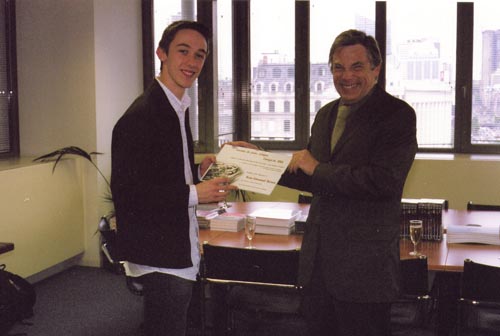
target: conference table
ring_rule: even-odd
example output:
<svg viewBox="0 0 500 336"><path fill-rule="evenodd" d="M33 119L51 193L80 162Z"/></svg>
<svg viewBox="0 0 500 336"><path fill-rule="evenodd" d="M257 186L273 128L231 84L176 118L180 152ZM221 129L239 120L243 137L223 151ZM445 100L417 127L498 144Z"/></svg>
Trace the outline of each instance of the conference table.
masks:
<svg viewBox="0 0 500 336"><path fill-rule="evenodd" d="M465 259L470 259L476 262L500 267L500 246L495 245L454 243L447 243L446 228L453 225L482 224L500 224L500 212L490 211L473 211L449 209L442 212L443 239L439 241L423 240L418 246L418 251L427 257L428 266L431 276L432 295L437 299L437 335L448 335L456 322L456 305L460 294L460 281ZM278 250L301 249L302 234L278 235L256 234L252 242L255 249ZM248 245L244 231L235 232L219 231L207 229L200 229L200 244L207 243L214 245L242 248ZM260 208L271 208L301 210L304 215L309 212L309 205L287 202L230 202L230 206L226 212L231 213L249 214ZM409 239L400 239L400 255L401 259L415 258L408 253L413 250L413 245Z"/></svg>
<svg viewBox="0 0 500 336"><path fill-rule="evenodd" d="M432 276L430 284L438 303L437 310L437 323L438 335L448 335L456 322L456 303L460 294L460 281L464 260L469 259L479 263L500 267L500 246L495 245L454 243L447 243L446 228L453 225L482 224L500 224L500 212L490 211L473 211L449 209L443 211L442 217L443 237L440 241L423 240L418 246L418 251L427 257L429 271ZM251 244L257 249L276 250L301 249L302 234L278 235L256 234ZM235 232L219 231L207 229L200 229L200 244L207 243L214 245L242 248L248 245L244 231ZM286 202L230 202L230 206L226 212L231 213L249 214L260 208L271 208L301 210L304 215L309 212L309 205ZM400 239L400 255L401 259L415 258L408 253L413 250L413 245L409 239Z"/></svg>
<svg viewBox="0 0 500 336"><path fill-rule="evenodd" d="M429 271L462 272L464 259L470 259L476 262L500 267L500 246L495 245L454 243L447 243L446 232L441 241L422 241L418 246L418 251L427 257ZM448 226L453 225L482 224L500 224L500 212L490 211L473 211L449 209L443 211L442 220L442 225L445 231ZM257 249L274 250L300 249L302 241L302 234L278 235L256 234L251 244ZM200 243L204 243L232 247L244 247L248 244L243 231L236 232L218 231L206 229L200 229ZM260 208L271 208L301 210L304 215L309 212L309 205L289 202L231 202L227 212L234 213L248 214ZM409 239L400 239L400 253L401 259L413 258L408 253L413 250L413 245Z"/></svg>

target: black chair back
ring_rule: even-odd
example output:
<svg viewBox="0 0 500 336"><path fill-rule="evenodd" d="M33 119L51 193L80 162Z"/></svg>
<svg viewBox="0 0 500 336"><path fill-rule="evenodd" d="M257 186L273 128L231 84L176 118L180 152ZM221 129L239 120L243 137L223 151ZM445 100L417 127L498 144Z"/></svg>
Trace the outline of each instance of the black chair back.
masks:
<svg viewBox="0 0 500 336"><path fill-rule="evenodd" d="M301 204L310 204L312 201L312 196L303 194L304 193L300 193L298 197L298 203Z"/></svg>
<svg viewBox="0 0 500 336"><path fill-rule="evenodd" d="M215 326L214 334L236 335L245 334L251 331L250 335L305 335L305 324L299 315L300 297L300 288L297 283L299 256L300 250L264 250L216 246L207 243L203 245L202 282L212 295L203 294L202 315L203 329L211 323L207 318L207 310L205 306L213 302L219 309L215 315L224 317L222 322L214 322Z"/></svg>
<svg viewBox="0 0 500 336"><path fill-rule="evenodd" d="M476 204L471 201L470 200L467 204L467 210L472 211L472 210L477 211L500 211L500 205L479 204Z"/></svg>
<svg viewBox="0 0 500 336"><path fill-rule="evenodd" d="M431 297L429 289L428 270L427 257L422 255L417 258L400 260L401 276L401 294L399 299L391 305L391 324L393 336L406 335L404 336L412 335L427 336L436 334L435 313L435 300Z"/></svg>
<svg viewBox="0 0 500 336"><path fill-rule="evenodd" d="M458 306L459 310L457 323L458 329L458 335L465 336L492 335L500 335L500 267L491 266L473 262L474 261L468 259L464 261L464 268L461 281L461 295Z"/></svg>
<svg viewBox="0 0 500 336"><path fill-rule="evenodd" d="M472 260L466 259L464 262L464 268L462 276L461 294L461 298L475 301L500 302L500 267L496 267L473 262Z"/></svg>
<svg viewBox="0 0 500 336"><path fill-rule="evenodd" d="M218 280L229 283L250 283L274 286L294 287L297 286L297 281L299 250L265 250L238 248L227 247L204 244L203 249L203 277L210 281Z"/></svg>
<svg viewBox="0 0 500 336"><path fill-rule="evenodd" d="M414 297L424 296L429 294L428 277L428 271L427 258L424 256L417 257L419 258L400 260L401 272L401 284L402 294L405 295L416 296Z"/></svg>

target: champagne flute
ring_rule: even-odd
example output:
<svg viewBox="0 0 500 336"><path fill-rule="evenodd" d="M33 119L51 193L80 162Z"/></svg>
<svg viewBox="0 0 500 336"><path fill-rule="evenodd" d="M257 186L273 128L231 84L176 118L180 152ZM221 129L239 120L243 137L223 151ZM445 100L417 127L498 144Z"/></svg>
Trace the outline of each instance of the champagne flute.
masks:
<svg viewBox="0 0 500 336"><path fill-rule="evenodd" d="M414 250L412 252L408 253L413 256L419 256L420 254L417 250L417 246L421 240L422 234L423 229L422 220L410 220L410 227L409 225L410 233L410 238L414 246Z"/></svg>
<svg viewBox="0 0 500 336"><path fill-rule="evenodd" d="M249 243L249 244L246 248L250 249L254 248L252 245L252 239L254 238L256 225L256 217L254 216L246 216L245 223L245 230L246 238L248 239Z"/></svg>
<svg viewBox="0 0 500 336"><path fill-rule="evenodd" d="M218 175L219 177L223 177L227 178L228 177L227 173L227 169L225 165L221 165L219 166ZM228 209L230 206L227 202L226 198L225 198L221 207L221 208L226 209ZM227 185L230 183L224 183L221 185Z"/></svg>

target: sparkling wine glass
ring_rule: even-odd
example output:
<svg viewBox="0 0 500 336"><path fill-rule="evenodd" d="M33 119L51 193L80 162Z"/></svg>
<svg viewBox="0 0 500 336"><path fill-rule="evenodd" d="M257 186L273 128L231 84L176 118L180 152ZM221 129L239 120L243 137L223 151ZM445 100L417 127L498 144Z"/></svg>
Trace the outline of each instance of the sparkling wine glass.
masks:
<svg viewBox="0 0 500 336"><path fill-rule="evenodd" d="M410 220L410 227L409 225L410 233L410 238L414 246L414 250L412 252L408 253L413 256L419 256L420 254L417 250L417 246L421 240L422 234L423 229L422 220Z"/></svg>
<svg viewBox="0 0 500 336"><path fill-rule="evenodd" d="M218 171L218 175L219 177L223 177L227 178L228 177L227 170L225 165L220 165ZM223 204L220 208L227 209L231 206L227 203L226 199L224 199ZM221 185L226 185L230 183L224 183Z"/></svg>
<svg viewBox="0 0 500 336"><path fill-rule="evenodd" d="M246 216L245 225L245 235L249 242L249 244L246 248L250 249L254 248L252 245L252 239L254 238L256 225L256 217L252 216Z"/></svg>

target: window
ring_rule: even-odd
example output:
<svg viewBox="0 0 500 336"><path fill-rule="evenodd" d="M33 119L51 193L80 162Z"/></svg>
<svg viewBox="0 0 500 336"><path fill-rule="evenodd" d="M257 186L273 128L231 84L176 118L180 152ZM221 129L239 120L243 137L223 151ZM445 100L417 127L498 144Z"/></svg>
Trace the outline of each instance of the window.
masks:
<svg viewBox="0 0 500 336"><path fill-rule="evenodd" d="M295 44L295 0L270 1L266 0L250 0L250 41L251 47L250 68L257 69L257 73L266 75L266 77L252 78L252 81L261 80L269 83L269 90L266 96L258 96L259 100L263 102L268 101L269 112L281 112L275 110L276 106L275 102L279 102L282 98L282 88L285 80L292 85L295 77L282 78L282 69L289 69L294 66L295 54L294 48ZM272 117L262 114L257 115L253 114L249 117L251 121L250 130L250 139L255 140L256 133L252 131L254 123L259 120L267 122L267 134L262 132L258 135L260 140L277 141L286 141L285 138L294 138L293 132L286 137L282 127L275 126L278 122L282 124L282 118L278 114ZM270 23L275 23L271 29L268 28ZM257 99L253 94L251 100ZM293 74L288 70L287 75ZM278 106L283 106L281 102Z"/></svg>
<svg viewBox="0 0 500 336"><path fill-rule="evenodd" d="M280 78L281 76L281 70L278 68L274 68L273 71L273 78Z"/></svg>
<svg viewBox="0 0 500 336"><path fill-rule="evenodd" d="M260 112L260 101L254 101L254 112Z"/></svg>
<svg viewBox="0 0 500 336"><path fill-rule="evenodd" d="M289 113L291 112L290 109L290 101L285 101L284 104L284 111L285 113Z"/></svg>
<svg viewBox="0 0 500 336"><path fill-rule="evenodd" d="M316 83L316 90L319 94L320 93L323 91L323 83L319 82L320 83Z"/></svg>
<svg viewBox="0 0 500 336"><path fill-rule="evenodd" d="M472 99L472 109L471 132L470 140L473 145L500 145L500 24L497 13L498 7L498 3L494 1L486 1L475 1L474 8L474 43Z"/></svg>
<svg viewBox="0 0 500 336"><path fill-rule="evenodd" d="M0 157L14 157L19 155L18 111L17 110L17 77L16 60L15 27L15 6L14 1L0 0L0 36Z"/></svg>
<svg viewBox="0 0 500 336"><path fill-rule="evenodd" d="M314 103L314 113L317 113L321 107L322 106L322 102L318 100L317 99Z"/></svg>
<svg viewBox="0 0 500 336"><path fill-rule="evenodd" d="M413 2L360 0L343 5L340 12L336 2L321 0L286 0L271 2L264 0L222 0L212 1L178 0L186 8L197 7L198 15L208 23L212 7L217 5L218 21L213 23L218 31L218 74L210 73L213 69L204 69L208 76L218 82L213 85L219 88L219 100L226 97L232 99L219 106L219 116L198 123L211 128L210 123L221 123L220 109L225 109L232 119L227 123L233 125L228 130L233 138L254 141L267 149L299 149L305 147L312 122L321 106L338 97L328 65L329 49L335 36L349 28L361 29L378 39L383 54L383 65L379 83L390 93L404 100L414 107L417 117L419 151L467 153L500 153L500 25L495 15L498 6L496 0L478 0L467 2L422 0ZM211 106L204 106L199 118L212 112ZM201 128L199 138L201 143L208 136ZM262 113L263 105L275 114ZM288 132L284 127L286 119L290 122ZM223 26L224 19L233 23ZM223 79L232 80L225 85Z"/></svg>
<svg viewBox="0 0 500 336"><path fill-rule="evenodd" d="M290 120L284 120L284 130L285 134L290 132L291 130L290 124L291 126Z"/></svg>
<svg viewBox="0 0 500 336"><path fill-rule="evenodd" d="M177 20L183 19L194 20L197 14L196 2L184 1L182 6L181 1L164 2L166 1L153 1L154 16L153 20L154 26L154 36L153 45L148 47L152 48L154 60L154 76L157 76L160 72L161 61L156 56L155 51L158 45L164 30L169 24ZM190 124L193 137L195 143L199 143L199 138L200 132L199 128L198 93L198 79L190 89L188 89L188 93L192 100L189 110ZM219 95L225 95L227 89L227 85L226 88L219 88Z"/></svg>
<svg viewBox="0 0 500 336"><path fill-rule="evenodd" d="M452 149L454 145L454 116L455 98L454 94L455 82L455 73L444 69L454 69L456 65L456 19L457 7L454 1L442 1L423 0L416 2L389 1L387 6L388 27L387 32L386 73L386 91L406 101L415 109L417 117L417 139L420 147ZM441 67L442 77L430 77L430 67L430 63L438 63ZM418 26L419 29L409 28ZM422 25L424 19L426 24ZM433 10L429 11L432 6Z"/></svg>
<svg viewBox="0 0 500 336"><path fill-rule="evenodd" d="M315 108L309 111L309 123L312 124L316 115L317 110L315 102L320 100L326 102L330 101L339 97L333 85L332 75L328 67L328 61L329 51L335 37L342 31L353 28L362 30L374 36L375 32L375 2L367 0L352 1L348 4L342 5L342 10L339 10L339 4L333 1L310 0L310 31L309 35L310 43L310 86L311 90L309 100L309 106ZM325 22L330 23L325 26Z"/></svg>
<svg viewBox="0 0 500 336"><path fill-rule="evenodd" d="M268 105L269 109L269 112L275 112L275 102L273 101L269 101Z"/></svg>
<svg viewBox="0 0 500 336"><path fill-rule="evenodd" d="M212 51L212 54L217 54L218 58L218 74L214 77L218 79L218 83L214 85L219 88L218 105L218 134L216 134L217 141L216 146L220 147L223 143L237 139L234 138L235 130L235 118L233 112L234 99L232 67L233 69L232 54L232 36L231 32L232 22L231 0L221 0L217 2L217 24L219 28L217 31L217 43L218 47L217 51Z"/></svg>
<svg viewBox="0 0 500 336"><path fill-rule="evenodd" d="M262 91L262 84L258 83L257 85L256 83L256 88L255 92L256 94L260 94Z"/></svg>

